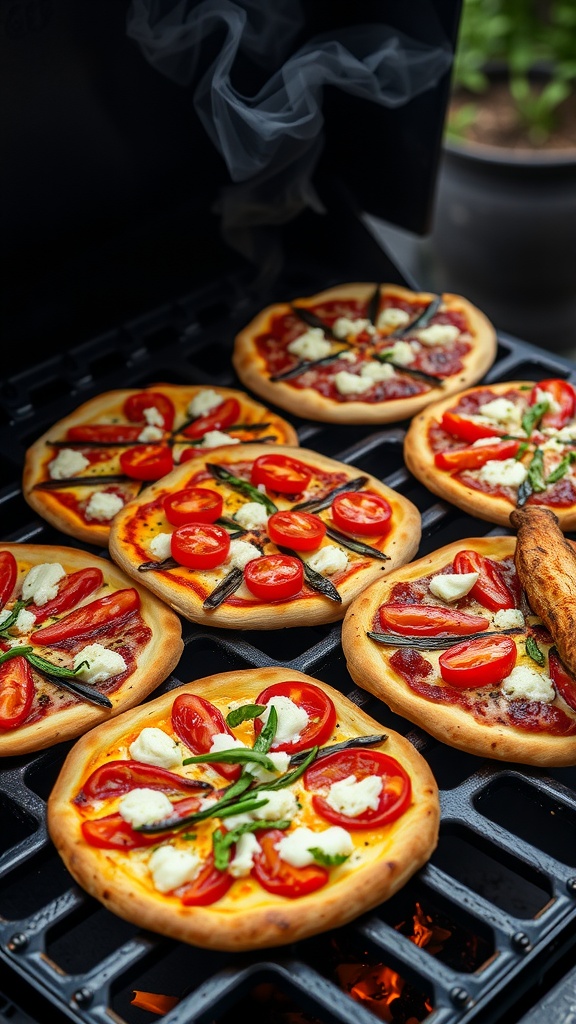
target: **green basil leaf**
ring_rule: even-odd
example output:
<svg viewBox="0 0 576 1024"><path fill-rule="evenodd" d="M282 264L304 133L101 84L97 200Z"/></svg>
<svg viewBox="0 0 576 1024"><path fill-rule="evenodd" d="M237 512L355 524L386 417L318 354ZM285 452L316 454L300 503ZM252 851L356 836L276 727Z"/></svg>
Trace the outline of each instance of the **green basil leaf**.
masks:
<svg viewBox="0 0 576 1024"><path fill-rule="evenodd" d="M566 455L565 455L557 467L550 473L546 479L546 485L552 484L558 481L565 475L569 468L576 458L576 453L570 452Z"/></svg>
<svg viewBox="0 0 576 1024"><path fill-rule="evenodd" d="M528 635L525 645L526 654L536 663L541 666L545 666L545 657L534 638Z"/></svg>
<svg viewBox="0 0 576 1024"><path fill-rule="evenodd" d="M276 771L274 764L265 754L252 748L247 748L236 747L218 751L197 755L187 758L182 761L183 765L207 763L244 764L254 762L263 766L267 770L272 772Z"/></svg>
<svg viewBox="0 0 576 1024"><path fill-rule="evenodd" d="M543 415L549 410L549 400L543 400L529 407L524 414L521 421L522 428L529 437L532 432L539 423Z"/></svg>
<svg viewBox="0 0 576 1024"><path fill-rule="evenodd" d="M546 490L546 483L543 474L544 459L542 450L537 447L528 468L528 476L532 491L538 493Z"/></svg>
<svg viewBox="0 0 576 1024"><path fill-rule="evenodd" d="M248 721L260 716L264 711L267 705L247 704L230 711L226 718L226 722L229 727L233 728L238 726L245 721Z"/></svg>
<svg viewBox="0 0 576 1024"><path fill-rule="evenodd" d="M311 847L307 850L314 858L315 861L320 864L327 867L340 865L346 861L350 856L347 854L327 854L321 849L317 847Z"/></svg>

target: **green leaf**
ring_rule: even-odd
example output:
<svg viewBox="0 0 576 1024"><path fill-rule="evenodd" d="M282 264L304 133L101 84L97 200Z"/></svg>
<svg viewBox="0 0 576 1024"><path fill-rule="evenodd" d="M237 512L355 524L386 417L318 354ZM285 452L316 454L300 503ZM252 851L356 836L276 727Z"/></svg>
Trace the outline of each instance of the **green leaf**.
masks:
<svg viewBox="0 0 576 1024"><path fill-rule="evenodd" d="M314 858L316 862L324 866L338 866L345 862L349 858L349 854L326 854L321 848L315 847L311 847L307 850Z"/></svg>
<svg viewBox="0 0 576 1024"><path fill-rule="evenodd" d="M532 432L540 421L542 417L549 407L549 400L543 400L529 407L522 417L521 426L525 433L530 436Z"/></svg>
<svg viewBox="0 0 576 1024"><path fill-rule="evenodd" d="M183 765L206 763L243 764L254 762L261 765L269 771L276 772L275 764L264 754L252 748L247 748L235 747L219 751L197 755L187 758L182 761Z"/></svg>
<svg viewBox="0 0 576 1024"><path fill-rule="evenodd" d="M532 491L538 493L542 492L546 490L546 483L543 474L544 459L542 450L537 448L528 467L528 475Z"/></svg>
<svg viewBox="0 0 576 1024"><path fill-rule="evenodd" d="M230 831L225 833L218 829L212 835L214 858L214 864L217 870L225 871L229 865L231 848L238 840L244 834L266 829L277 829L286 830L291 824L289 820L280 820L274 821L261 820L245 823Z"/></svg>
<svg viewBox="0 0 576 1024"><path fill-rule="evenodd" d="M525 645L526 654L536 663L541 666L545 666L545 657L534 638L528 635Z"/></svg>
<svg viewBox="0 0 576 1024"><path fill-rule="evenodd" d="M230 711L226 718L227 725L231 728L235 728L245 721L248 721L260 716L266 710L266 705L251 704L247 704Z"/></svg>
<svg viewBox="0 0 576 1024"><path fill-rule="evenodd" d="M565 455L555 470L550 473L546 479L546 485L553 484L562 478L566 473L571 465L576 459L576 452L571 452Z"/></svg>

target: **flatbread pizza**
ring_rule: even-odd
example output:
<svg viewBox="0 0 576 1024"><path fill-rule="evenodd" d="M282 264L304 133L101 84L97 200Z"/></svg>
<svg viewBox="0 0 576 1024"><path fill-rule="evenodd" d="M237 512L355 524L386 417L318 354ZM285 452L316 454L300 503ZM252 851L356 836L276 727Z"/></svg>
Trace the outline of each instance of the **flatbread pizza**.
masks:
<svg viewBox="0 0 576 1024"><path fill-rule="evenodd" d="M110 561L69 547L44 545L0 543L0 756L18 755L45 748L72 738L138 704L163 682L179 661L183 649L180 620L170 609L139 584L135 584Z"/></svg>
<svg viewBox="0 0 576 1024"><path fill-rule="evenodd" d="M298 446L298 435L290 423L241 390L225 387L158 383L146 388L108 391L84 403L41 435L27 450L23 474L23 494L29 505L44 519L64 533L89 544L107 546L111 520L127 501L138 495L147 484L171 471L173 467L200 452L230 444L256 441Z"/></svg>
<svg viewBox="0 0 576 1024"><path fill-rule="evenodd" d="M576 445L576 387L568 381L555 378L539 381L518 380L478 386L430 405L411 422L404 441L404 456L407 467L430 491L476 517L508 527L510 512L517 507L536 505L550 508L557 517L562 529L568 532L576 527L576 471L574 464Z"/></svg>
<svg viewBox="0 0 576 1024"><path fill-rule="evenodd" d="M417 550L421 532L419 512L410 500L357 468L303 448L249 444L222 448L209 457L197 456L176 469L125 506L111 523L109 553L121 568L189 620L226 628L271 629L331 622L342 618L348 604L367 584L413 557Z"/></svg>
<svg viewBox="0 0 576 1024"><path fill-rule="evenodd" d="M54 845L76 882L112 912L142 927L203 948L234 951L283 946L346 923L391 897L430 858L438 839L439 805L437 786L427 762L404 737L383 727L328 684L299 672L282 668L261 668L215 674L180 687L93 730L77 742L66 759L48 800L47 823Z"/></svg>
<svg viewBox="0 0 576 1024"><path fill-rule="evenodd" d="M479 381L496 359L496 330L483 312L462 296L413 291L395 284L363 283L344 283L315 295L266 307L236 335L232 362L242 383L265 400L296 415L320 421L357 424L390 423L409 418L440 396L450 395Z"/></svg>

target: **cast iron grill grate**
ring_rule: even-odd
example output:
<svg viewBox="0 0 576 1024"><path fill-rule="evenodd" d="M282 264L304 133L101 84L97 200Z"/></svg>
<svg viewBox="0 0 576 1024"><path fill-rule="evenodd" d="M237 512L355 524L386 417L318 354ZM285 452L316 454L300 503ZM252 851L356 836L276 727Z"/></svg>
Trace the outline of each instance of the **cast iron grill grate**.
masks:
<svg viewBox="0 0 576 1024"><path fill-rule="evenodd" d="M386 727L406 735L431 764L442 794L441 840L431 860L396 897L346 927L290 946L251 954L215 953L173 942L117 919L73 883L47 837L45 803L71 743L33 755L6 759L1 771L0 896L0 991L6 994L5 1020L137 1024L160 1019L167 1024L228 1024L241 1013L257 1014L262 1024L373 1024L378 1020L407 1024L498 1024L518 1019L566 972L576 947L576 767L544 770L481 760L442 745L351 683L340 647L340 624L269 632L221 631L183 621L185 649L176 671L154 695L212 672L277 665L298 669L331 683ZM33 515L21 494L20 475L25 448L44 430L83 401L109 388L192 382L239 386L229 362L233 335L257 310L233 287L224 303L221 282L11 377L0 386L0 445L2 533L4 541L76 544ZM503 532L436 499L405 470L401 451L406 423L380 429L314 423L293 418L301 444L370 472L414 501L422 513L423 536L419 556L458 538ZM576 367L561 358L503 335L488 380L576 378ZM161 1014L132 1005L135 990L173 997Z"/></svg>

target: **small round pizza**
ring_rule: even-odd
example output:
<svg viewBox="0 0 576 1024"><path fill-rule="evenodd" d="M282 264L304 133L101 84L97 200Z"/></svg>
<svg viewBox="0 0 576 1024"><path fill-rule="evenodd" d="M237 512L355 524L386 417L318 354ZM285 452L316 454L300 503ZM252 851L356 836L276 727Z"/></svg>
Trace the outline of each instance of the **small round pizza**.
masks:
<svg viewBox="0 0 576 1024"><path fill-rule="evenodd" d="M368 583L415 556L421 536L421 516L413 503L377 479L351 466L306 449L277 445L247 444L220 448L210 456L197 456L174 470L125 506L112 521L109 543L110 555L127 574L140 581L186 619L225 628L270 629L326 623L341 619L349 603Z"/></svg>
<svg viewBox="0 0 576 1024"><path fill-rule="evenodd" d="M62 532L89 544L107 546L111 521L119 510L151 482L171 471L174 466L206 450L225 445L252 442L298 445L298 435L291 424L240 390L215 386L162 384L142 389L118 390L106 392L84 403L40 436L27 450L23 474L23 494L29 505L43 518Z"/></svg>
<svg viewBox="0 0 576 1024"><path fill-rule="evenodd" d="M332 686L294 670L264 667L212 675L180 687L97 728L77 742L66 759L48 801L48 829L57 850L75 881L109 910L143 928L207 949L238 951L286 945L349 922L393 896L430 857L437 844L440 813L437 785L428 764L407 739L377 723Z"/></svg>
<svg viewBox="0 0 576 1024"><path fill-rule="evenodd" d="M469 388L456 396L433 403L413 419L405 436L404 457L407 467L430 491L480 519L508 527L512 509L528 504L548 507L555 513L563 530L568 531L576 528L576 469L574 465L576 446L576 386L565 380L553 378L540 381L511 381Z"/></svg>
<svg viewBox="0 0 576 1024"><path fill-rule="evenodd" d="M0 756L11 756L39 750L76 737L139 703L161 684L178 663L183 649L180 619L165 605L140 585L135 585L111 561L74 549L61 546L0 543Z"/></svg>
<svg viewBox="0 0 576 1024"><path fill-rule="evenodd" d="M390 423L409 418L440 396L452 394L479 381L495 360L497 348L496 332L485 315L461 295L415 292L396 284L352 283L337 286L312 296L266 307L236 336L232 358L238 377L252 392L296 415L318 421L357 424Z"/></svg>
<svg viewBox="0 0 576 1024"><path fill-rule="evenodd" d="M448 745L478 756L539 766L562 766L576 763L576 656L567 665L566 651L573 647L575 616L570 609L571 627L557 631L559 616L542 610L571 604L565 598L573 586L576 552L557 527L561 539L550 543L547 530L537 523L513 536L469 538L446 545L368 587L350 607L343 624L342 643L349 672L358 685L380 698L392 709ZM565 576L565 596L559 592L560 564L568 556L574 574ZM552 514L543 509L527 509L517 515ZM534 593L551 596L539 601Z"/></svg>

